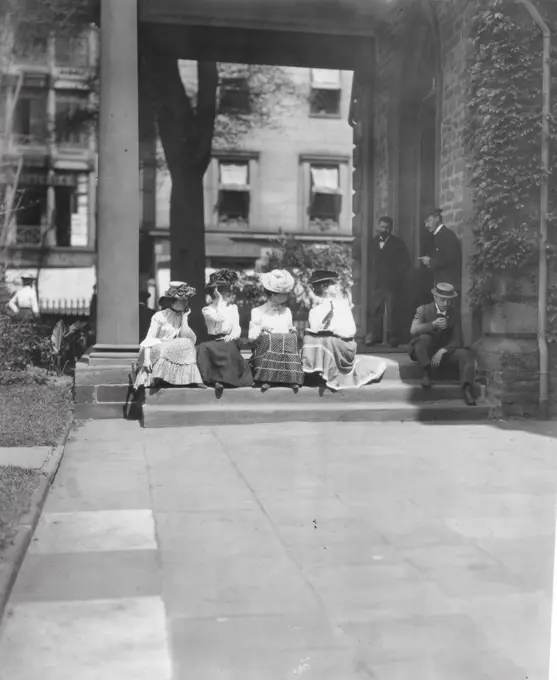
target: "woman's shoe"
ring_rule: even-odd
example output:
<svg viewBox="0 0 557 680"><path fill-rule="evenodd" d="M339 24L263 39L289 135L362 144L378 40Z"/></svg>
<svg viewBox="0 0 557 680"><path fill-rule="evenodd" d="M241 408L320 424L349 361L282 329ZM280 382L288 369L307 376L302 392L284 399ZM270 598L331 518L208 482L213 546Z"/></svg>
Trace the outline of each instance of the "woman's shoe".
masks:
<svg viewBox="0 0 557 680"><path fill-rule="evenodd" d="M292 384L292 389L295 394L297 394L299 392L300 386L301 385L295 384L293 386Z"/></svg>
<svg viewBox="0 0 557 680"><path fill-rule="evenodd" d="M217 382L214 384L215 394L216 398L219 399L223 396L224 387L221 383Z"/></svg>
<svg viewBox="0 0 557 680"><path fill-rule="evenodd" d="M261 392L263 393L269 390L271 386L269 383L263 383L261 386Z"/></svg>

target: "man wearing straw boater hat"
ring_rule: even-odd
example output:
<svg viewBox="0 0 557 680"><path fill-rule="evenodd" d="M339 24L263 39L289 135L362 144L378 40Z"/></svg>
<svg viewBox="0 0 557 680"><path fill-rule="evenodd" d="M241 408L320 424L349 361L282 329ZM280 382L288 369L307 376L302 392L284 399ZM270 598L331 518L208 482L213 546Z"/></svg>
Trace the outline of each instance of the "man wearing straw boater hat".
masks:
<svg viewBox="0 0 557 680"><path fill-rule="evenodd" d="M418 307L410 330L411 338L408 350L410 358L421 366L423 370L422 386L428 390L431 386L431 377L432 369L457 365L465 403L471 406L476 405L473 393L473 385L475 377L475 360L472 352L463 345L460 315L453 303L458 296L453 285L446 283L438 283L432 290L434 302Z"/></svg>

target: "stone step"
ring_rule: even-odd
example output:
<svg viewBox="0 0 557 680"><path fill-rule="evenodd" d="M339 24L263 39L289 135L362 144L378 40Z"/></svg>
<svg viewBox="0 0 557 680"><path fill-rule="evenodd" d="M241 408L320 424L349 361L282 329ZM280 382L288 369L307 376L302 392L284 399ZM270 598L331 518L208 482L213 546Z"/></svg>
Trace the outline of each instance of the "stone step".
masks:
<svg viewBox="0 0 557 680"><path fill-rule="evenodd" d="M314 405L331 404L348 404L389 402L412 403L433 402L461 399L461 389L459 383L449 382L442 382L434 384L431 390L424 390L418 380L410 380L405 382L395 379L388 379L376 384L359 388L350 388L334 394L327 390L321 395L316 387L302 387L296 395L288 387L273 387L263 394L259 388L241 388L225 390L221 398L217 400L214 389L206 389L182 387L164 388L152 394L146 394L145 403L154 406L172 406L177 405L190 406L214 406L225 409L230 405L288 404L306 407ZM478 388L476 396L480 394Z"/></svg>
<svg viewBox="0 0 557 680"><path fill-rule="evenodd" d="M155 405L147 402L143 407L143 416L142 423L145 428L153 428L224 425L287 422L401 422L408 421L431 422L472 422L489 419L492 407L484 401L475 406L466 406L461 399L413 403L391 401L383 402L354 402L325 400L321 403L303 405L293 398L290 403L226 403L222 399L212 404L182 405Z"/></svg>
<svg viewBox="0 0 557 680"><path fill-rule="evenodd" d="M420 378L422 373L420 367L414 362L413 362L405 352L392 351L384 353L371 353L387 362L387 368L383 379L400 378L404 380L409 379L416 379ZM246 360L250 357L250 352L241 352ZM365 354L361 353L357 355L365 360Z"/></svg>

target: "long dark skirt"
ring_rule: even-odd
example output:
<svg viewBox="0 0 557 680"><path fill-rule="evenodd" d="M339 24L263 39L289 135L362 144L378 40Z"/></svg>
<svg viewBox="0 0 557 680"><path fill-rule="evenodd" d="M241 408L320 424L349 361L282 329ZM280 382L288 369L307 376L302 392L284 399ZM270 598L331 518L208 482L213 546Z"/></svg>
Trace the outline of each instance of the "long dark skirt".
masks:
<svg viewBox="0 0 557 680"><path fill-rule="evenodd" d="M265 333L258 340L250 359L250 363L255 381L261 383L267 383L293 385L303 385L304 375L301 358L298 348L297 333L280 334L276 333L271 334Z"/></svg>
<svg viewBox="0 0 557 680"><path fill-rule="evenodd" d="M238 341L224 342L223 339L205 341L197 347L197 364L205 384L212 385L218 383L230 387L250 387L253 383L253 377L249 366L241 354Z"/></svg>

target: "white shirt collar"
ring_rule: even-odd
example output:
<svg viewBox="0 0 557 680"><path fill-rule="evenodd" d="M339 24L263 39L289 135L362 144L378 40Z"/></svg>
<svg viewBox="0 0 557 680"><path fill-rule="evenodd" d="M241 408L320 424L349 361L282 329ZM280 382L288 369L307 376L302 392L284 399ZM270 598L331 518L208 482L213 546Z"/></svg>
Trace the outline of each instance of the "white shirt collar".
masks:
<svg viewBox="0 0 557 680"><path fill-rule="evenodd" d="M438 315L439 314L443 316L446 316L447 314L447 310L443 311L441 311L436 302L435 304Z"/></svg>
<svg viewBox="0 0 557 680"><path fill-rule="evenodd" d="M438 234L440 230L444 227L444 224L442 222L436 229L433 233L434 236Z"/></svg>

